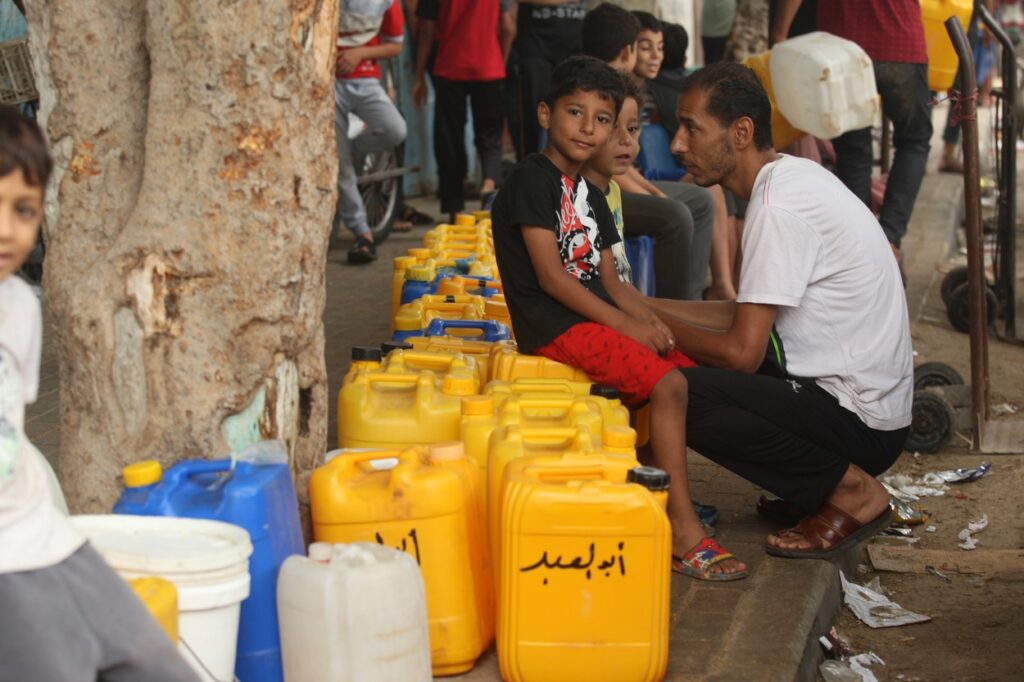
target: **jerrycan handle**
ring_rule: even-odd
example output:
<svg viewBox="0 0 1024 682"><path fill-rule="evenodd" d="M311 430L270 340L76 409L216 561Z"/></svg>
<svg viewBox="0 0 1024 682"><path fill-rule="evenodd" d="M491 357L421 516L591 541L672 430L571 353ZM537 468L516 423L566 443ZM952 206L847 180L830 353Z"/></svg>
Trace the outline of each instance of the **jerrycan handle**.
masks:
<svg viewBox="0 0 1024 682"><path fill-rule="evenodd" d="M211 485L211 488L220 487L230 479L233 466L231 459L219 459L217 460L187 460L180 462L178 466L172 467L164 473L164 481L169 487L179 486L183 479L211 473L230 473L222 481L218 481Z"/></svg>
<svg viewBox="0 0 1024 682"><path fill-rule="evenodd" d="M338 476L356 469L365 469L365 464L376 461L385 460L399 460L395 466L380 470L393 470L402 464L414 464L422 460L422 453L418 448L414 447L403 450L371 450L348 453L335 457L328 465L335 469L335 475Z"/></svg>
<svg viewBox="0 0 1024 682"><path fill-rule="evenodd" d="M588 464L582 462L577 466L551 468L540 465L529 466L524 470L529 476L543 482L563 483L570 481L584 481L588 480L622 482L611 476L614 472L607 467L598 466L592 463Z"/></svg>
<svg viewBox="0 0 1024 682"><path fill-rule="evenodd" d="M519 430L524 442L537 443L549 443L568 442L572 448L588 452L592 450L590 437L583 429L576 427L561 427L557 428L541 427L526 427Z"/></svg>
<svg viewBox="0 0 1024 682"><path fill-rule="evenodd" d="M569 410L574 404L578 404L578 396L568 393L549 394L526 394L513 396L512 400L516 401L522 409L554 409Z"/></svg>
<svg viewBox="0 0 1024 682"><path fill-rule="evenodd" d="M442 336L447 335L447 330L454 329L476 330L480 332L477 336L484 337L492 341L510 339L510 334L506 325L493 320L448 320L440 318L435 318L427 325L426 336Z"/></svg>
<svg viewBox="0 0 1024 682"><path fill-rule="evenodd" d="M426 375L418 373L404 371L391 373L385 372L368 374L364 377L369 384L394 384L408 386L416 386L420 379ZM431 383L428 377L427 383Z"/></svg>
<svg viewBox="0 0 1024 682"><path fill-rule="evenodd" d="M402 356L405 366L416 365L435 370L451 370L455 365L462 364L467 364L465 357L462 353L444 354L428 351L404 350ZM431 335L428 328L428 336Z"/></svg>

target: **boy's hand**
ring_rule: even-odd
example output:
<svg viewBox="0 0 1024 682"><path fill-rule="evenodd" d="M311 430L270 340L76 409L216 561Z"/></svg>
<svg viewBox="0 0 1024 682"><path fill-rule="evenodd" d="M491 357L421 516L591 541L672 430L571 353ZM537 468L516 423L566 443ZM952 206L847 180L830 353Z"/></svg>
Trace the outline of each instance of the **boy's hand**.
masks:
<svg viewBox="0 0 1024 682"><path fill-rule="evenodd" d="M417 109L422 109L427 99L427 88L425 78L421 77L417 77L412 88L412 102Z"/></svg>
<svg viewBox="0 0 1024 682"><path fill-rule="evenodd" d="M362 60L360 48L352 48L338 54L336 62L336 75L341 76L345 76L353 72Z"/></svg>
<svg viewBox="0 0 1024 682"><path fill-rule="evenodd" d="M641 321L625 315L625 320L617 327L617 331L630 337L642 344L647 346L659 354L664 355L674 348L675 343L674 338L666 326L659 321L657 325Z"/></svg>

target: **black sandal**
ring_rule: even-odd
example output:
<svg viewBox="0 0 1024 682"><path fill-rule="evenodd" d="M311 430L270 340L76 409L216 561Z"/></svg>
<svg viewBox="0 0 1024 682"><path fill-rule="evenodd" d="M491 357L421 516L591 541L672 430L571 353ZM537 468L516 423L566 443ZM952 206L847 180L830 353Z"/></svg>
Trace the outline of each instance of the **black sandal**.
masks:
<svg viewBox="0 0 1024 682"><path fill-rule="evenodd" d="M424 213L407 204L403 204L403 207L399 215L399 220L407 221L413 225L431 225L436 224L435 219L431 216Z"/></svg>
<svg viewBox="0 0 1024 682"><path fill-rule="evenodd" d="M372 262L377 259L375 244L364 236L357 235L355 242L348 252L347 259L349 263L356 264L363 264Z"/></svg>

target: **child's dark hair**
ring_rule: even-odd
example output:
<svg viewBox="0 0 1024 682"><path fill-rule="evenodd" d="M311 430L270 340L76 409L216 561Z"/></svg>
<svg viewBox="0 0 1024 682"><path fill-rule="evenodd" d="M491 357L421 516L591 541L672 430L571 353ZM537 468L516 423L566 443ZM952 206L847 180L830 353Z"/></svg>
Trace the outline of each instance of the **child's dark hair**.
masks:
<svg viewBox="0 0 1024 682"><path fill-rule="evenodd" d="M718 62L700 69L686 78L682 85L682 91L699 90L707 93L707 111L724 126L728 126L740 118L749 117L754 125L754 144L758 150L772 149L771 108L768 97L760 81L751 69L738 63Z"/></svg>
<svg viewBox="0 0 1024 682"><path fill-rule="evenodd" d="M21 170L28 185L45 188L52 170L53 163L47 148L45 140L36 122L28 118L15 108L7 105L0 105L0 176L5 176L17 169Z"/></svg>
<svg viewBox="0 0 1024 682"><path fill-rule="evenodd" d="M552 72L551 84L543 102L553 109L557 100L578 91L593 92L612 101L616 112L620 110L624 95L623 81L619 73L597 58L586 56L574 56L563 61Z"/></svg>
<svg viewBox="0 0 1024 682"><path fill-rule="evenodd" d="M663 23L656 17L652 14L648 12L640 10L633 10L632 13L638 20L640 24L641 30L646 30L656 32L663 32Z"/></svg>
<svg viewBox="0 0 1024 682"><path fill-rule="evenodd" d="M676 69L685 67L686 59L686 53L689 43L688 33L682 25L671 23L664 23L663 27L664 49L663 69Z"/></svg>
<svg viewBox="0 0 1024 682"><path fill-rule="evenodd" d="M639 78L630 73L621 73L620 76L622 80L623 84L624 95L623 99L632 98L637 102L639 108L643 108L646 92L644 82Z"/></svg>
<svg viewBox="0 0 1024 682"><path fill-rule="evenodd" d="M615 59L624 48L635 43L640 30L640 21L630 12L618 6L603 2L585 15L582 24L582 45L583 53L607 63Z"/></svg>

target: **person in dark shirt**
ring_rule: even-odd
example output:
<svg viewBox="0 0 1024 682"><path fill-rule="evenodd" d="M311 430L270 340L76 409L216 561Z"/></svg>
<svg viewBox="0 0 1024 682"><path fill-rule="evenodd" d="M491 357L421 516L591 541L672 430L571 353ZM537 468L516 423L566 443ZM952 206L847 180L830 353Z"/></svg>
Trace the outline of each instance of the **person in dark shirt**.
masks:
<svg viewBox="0 0 1024 682"><path fill-rule="evenodd" d="M694 366L690 359L674 349L675 340L638 291L618 278L611 247L620 241L611 214L600 190L580 176L581 167L603 146L612 133L624 94L623 80L611 67L594 58L572 57L554 69L550 91L538 107L538 122L549 134L544 152L528 156L516 166L499 192L492 209L495 252L516 339L522 352L537 354L582 369L594 382L615 387L629 406L650 401L651 442L655 463L672 476L668 511L673 529L673 570L707 580L729 580L746 577L745 566L706 536L692 506L687 483L685 436L687 385L680 368Z"/></svg>
<svg viewBox="0 0 1024 682"><path fill-rule="evenodd" d="M674 138L679 126L676 116L676 108L683 81L687 77L686 60L686 53L689 43L689 37L685 28L677 24L665 23L663 27L664 45L664 58L661 68L654 77L646 81L647 88L654 102L657 120L668 132L670 139Z"/></svg>
<svg viewBox="0 0 1024 682"><path fill-rule="evenodd" d="M517 134L517 155L520 160L527 154L535 152L540 148L540 128L537 121L536 108L549 87L552 73L555 66L569 57L580 53L581 26L586 10L584 1L534 0L534 2L518 2L516 34L513 50L515 57L517 111L514 116L519 123Z"/></svg>

